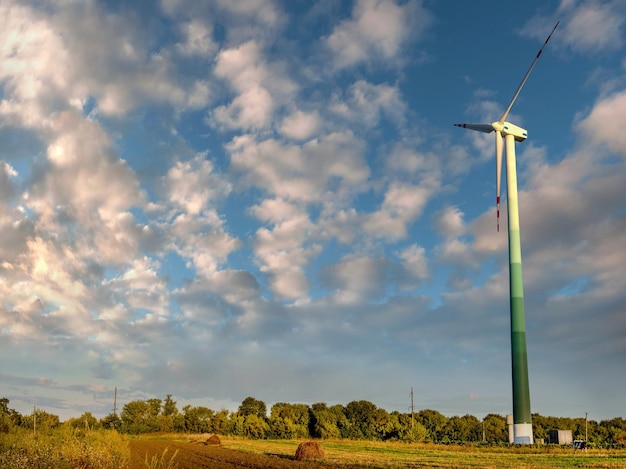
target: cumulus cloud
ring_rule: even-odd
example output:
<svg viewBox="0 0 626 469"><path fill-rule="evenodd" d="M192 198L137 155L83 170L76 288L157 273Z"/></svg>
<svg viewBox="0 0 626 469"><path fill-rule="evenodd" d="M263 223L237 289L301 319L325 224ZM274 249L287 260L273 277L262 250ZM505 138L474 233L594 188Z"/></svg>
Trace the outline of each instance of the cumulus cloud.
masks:
<svg viewBox="0 0 626 469"><path fill-rule="evenodd" d="M231 154L231 163L234 170L243 174L247 183L288 200L298 200L306 202L319 201L323 199L329 187L337 178L342 182L336 192L340 193L353 191L366 181L369 174L369 168L364 160L362 142L350 133L341 133L337 132L309 141L302 145L289 145L274 139L257 141L250 135L244 135L234 138L227 147Z"/></svg>
<svg viewBox="0 0 626 469"><path fill-rule="evenodd" d="M304 298L308 295L309 281L305 273L305 268L311 258L320 251L320 246L314 243L307 242L315 228L305 213L300 213L276 224L272 229L261 228L256 232L255 253L261 264L261 271L270 274L272 290L280 298L293 299Z"/></svg>
<svg viewBox="0 0 626 469"><path fill-rule="evenodd" d="M347 92L346 100L342 100L336 96L333 103L331 103L331 111L344 118L354 122L358 122L368 127L375 127L380 121L383 115L396 124L400 126L404 123L406 108L398 88L383 84L376 85L360 80L350 86Z"/></svg>
<svg viewBox="0 0 626 469"><path fill-rule="evenodd" d="M217 45L213 40L213 29L211 24L208 24L197 19L194 19L182 24L180 28L184 40L177 44L177 48L184 56L196 56L208 58L212 57L217 50Z"/></svg>
<svg viewBox="0 0 626 469"><path fill-rule="evenodd" d="M416 244L414 244L402 250L398 255L405 262L404 266L412 276L419 280L423 280L427 278L431 272L428 265L425 248Z"/></svg>
<svg viewBox="0 0 626 469"><path fill-rule="evenodd" d="M231 189L231 184L214 171L212 163L205 158L207 154L199 154L187 162L179 161L170 169L165 177L165 182L170 201L188 214L195 215L209 208L212 203L227 196Z"/></svg>
<svg viewBox="0 0 626 469"><path fill-rule="evenodd" d="M378 258L362 255L346 256L338 263L328 267L325 273L325 282L337 289L334 295L335 301L341 304L353 304L377 299L384 293L388 280L388 275L391 263L388 259Z"/></svg>
<svg viewBox="0 0 626 469"><path fill-rule="evenodd" d="M280 68L277 63L271 67L266 64L263 57L261 45L258 41L250 40L236 47L221 51L218 56L214 72L217 77L227 81L237 95L229 104L218 107L213 111L212 116L217 123L231 129L262 129L269 126L276 105L285 101L296 90L293 82L285 75L279 72Z"/></svg>
<svg viewBox="0 0 626 469"><path fill-rule="evenodd" d="M0 34L0 41L4 44L0 79L5 81L5 95L0 112L29 126L45 125L50 112L71 108L80 110L90 98L95 100L98 112L108 115L123 115L143 103L150 101L170 104L180 108L203 107L209 100L209 84L202 79L190 81L175 73L172 67L172 52L164 49L153 54L154 40L149 30L137 27L140 18L131 14L127 15L104 12L99 3L90 2L70 3L54 6L55 15L48 15L43 11L16 3L4 2L0 14L6 21L6 26Z"/></svg>
<svg viewBox="0 0 626 469"><path fill-rule="evenodd" d="M626 91L622 91L602 99L595 105L590 114L577 124L583 133L585 138L590 140L597 145L604 145L612 151L626 156L626 137L622 130L626 125Z"/></svg>
<svg viewBox="0 0 626 469"><path fill-rule="evenodd" d="M284 118L279 129L282 134L289 138L300 140L308 139L316 133L321 124L319 114L315 111L310 113L306 113L301 111L295 111L295 112Z"/></svg>
<svg viewBox="0 0 626 469"><path fill-rule="evenodd" d="M554 39L557 45L564 46L574 51L587 54L620 49L624 42L624 28L626 8L622 2L618 0L603 2L595 0L562 0L555 13L555 17L560 18L561 22L558 35ZM543 40L553 26L554 21L544 16L534 16L523 28L521 33L526 36Z"/></svg>
<svg viewBox="0 0 626 469"><path fill-rule="evenodd" d="M381 208L370 215L363 225L364 229L375 236L395 240L407 237L409 225L415 221L422 213L426 204L439 188L440 182L435 178L423 180L420 184L415 185L411 184L393 183L387 188Z"/></svg>
<svg viewBox="0 0 626 469"><path fill-rule="evenodd" d="M435 222L435 226L441 234L448 238L458 237L466 232L466 227L463 218L464 214L458 207L447 207L441 211Z"/></svg>
<svg viewBox="0 0 626 469"><path fill-rule="evenodd" d="M419 2L411 1L403 5L391 0L360 0L356 2L350 18L340 23L326 39L327 45L334 55L335 67L340 68L349 67L362 62L371 62L377 60L385 62L391 62L397 59L406 41L412 36L416 37L422 34L431 23L431 14L423 8Z"/></svg>

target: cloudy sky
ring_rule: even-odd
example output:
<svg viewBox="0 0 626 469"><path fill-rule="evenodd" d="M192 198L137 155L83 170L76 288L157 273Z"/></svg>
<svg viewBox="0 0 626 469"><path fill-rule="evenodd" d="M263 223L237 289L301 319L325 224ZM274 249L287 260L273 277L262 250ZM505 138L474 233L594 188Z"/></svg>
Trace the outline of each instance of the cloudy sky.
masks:
<svg viewBox="0 0 626 469"><path fill-rule="evenodd" d="M540 414L601 419L626 415L626 4L621 0L498 2L479 10L472 2L423 0L275 0L49 1L1 0L0 19L0 391L18 411L29 413L34 405L66 418L90 411L101 417L111 411L115 386L119 403L173 394L178 403L235 409L247 395L267 402L343 403L364 398L387 410L407 411L412 386L416 409L433 408L447 415L511 413L511 395L506 217L496 232L494 137L453 127L452 123L497 121L555 21L562 21L508 118L529 131L529 139L517 146L532 411Z"/></svg>

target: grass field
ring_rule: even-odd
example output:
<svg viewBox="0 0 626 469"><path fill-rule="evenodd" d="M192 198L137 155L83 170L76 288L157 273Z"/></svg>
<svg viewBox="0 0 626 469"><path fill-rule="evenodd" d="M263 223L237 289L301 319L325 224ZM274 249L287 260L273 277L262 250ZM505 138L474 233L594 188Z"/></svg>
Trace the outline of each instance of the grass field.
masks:
<svg viewBox="0 0 626 469"><path fill-rule="evenodd" d="M492 447L445 445L412 444L389 442L372 442L341 440L321 440L326 456L323 461L297 462L292 458L300 441L290 440L249 440L238 438L222 437L220 447L206 446L188 441L180 435L166 436L140 437L131 442L131 469L145 468L145 456L158 456L168 447L167 460L178 450L174 461L180 469L201 467L206 468L252 467L265 468L361 468L531 468L626 468L626 450L590 450L582 452L571 449L548 446L534 448L522 447Z"/></svg>

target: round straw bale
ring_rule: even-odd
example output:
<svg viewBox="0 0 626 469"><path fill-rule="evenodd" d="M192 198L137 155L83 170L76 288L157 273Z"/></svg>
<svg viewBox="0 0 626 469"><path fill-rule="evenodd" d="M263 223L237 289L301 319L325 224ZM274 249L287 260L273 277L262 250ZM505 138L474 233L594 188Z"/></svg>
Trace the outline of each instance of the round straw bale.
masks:
<svg viewBox="0 0 626 469"><path fill-rule="evenodd" d="M295 459L299 461L306 459L322 459L326 456L324 450L320 444L316 441L305 441L300 444L297 449L295 455Z"/></svg>
<svg viewBox="0 0 626 469"><path fill-rule="evenodd" d="M214 434L213 434L206 440L206 444L211 445L220 445L221 443L221 441L218 435Z"/></svg>

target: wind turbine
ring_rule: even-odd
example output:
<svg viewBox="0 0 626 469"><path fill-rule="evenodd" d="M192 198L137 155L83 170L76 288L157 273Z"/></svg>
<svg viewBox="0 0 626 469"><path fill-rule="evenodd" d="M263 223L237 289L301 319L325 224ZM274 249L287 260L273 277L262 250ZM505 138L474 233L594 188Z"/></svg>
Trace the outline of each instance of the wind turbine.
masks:
<svg viewBox="0 0 626 469"><path fill-rule="evenodd" d="M490 124L453 124L456 126L486 133L495 131L496 143L496 186L497 228L499 232L501 175L502 165L503 137L506 153L508 229L509 243L509 274L510 296L511 335L513 409L513 434L509 436L512 442L520 444L532 444L533 440L528 373L525 319L523 289L517 183L515 146L515 141L522 142L528 137L525 129L506 121L509 113L540 56L558 25L558 21L540 49L513 96L508 106L500 119Z"/></svg>

